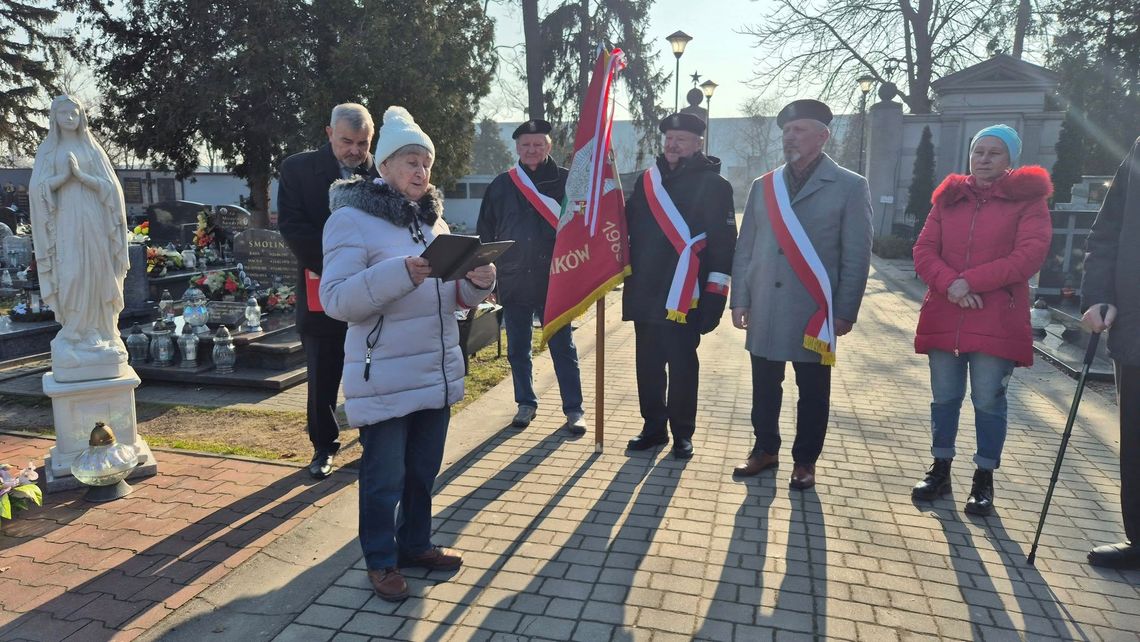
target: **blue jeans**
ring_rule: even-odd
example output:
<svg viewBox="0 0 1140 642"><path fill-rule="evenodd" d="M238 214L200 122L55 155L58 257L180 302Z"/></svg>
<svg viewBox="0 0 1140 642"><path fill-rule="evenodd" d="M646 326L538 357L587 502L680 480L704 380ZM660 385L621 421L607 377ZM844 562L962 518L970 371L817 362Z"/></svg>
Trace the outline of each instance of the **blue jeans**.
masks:
<svg viewBox="0 0 1140 642"><path fill-rule="evenodd" d="M424 410L362 427L359 432L359 440L363 448L359 472L359 537L368 569L377 570L396 566L399 555L412 556L423 553L431 548L431 500L434 481L440 469L451 410L445 407L440 409Z"/></svg>
<svg viewBox="0 0 1140 642"><path fill-rule="evenodd" d="M535 314L542 315L542 310L528 306L505 305L502 310L508 345L508 360L511 366L516 405L538 408L538 400L533 388L532 361L532 322ZM549 339L548 348L554 367L560 391L564 413L582 412L583 399L578 358L573 338L571 325L567 324Z"/></svg>
<svg viewBox="0 0 1140 642"><path fill-rule="evenodd" d="M977 450L973 460L979 469L993 470L998 468L1007 432L1007 387L1014 368L1013 361L979 352L965 353L956 357L953 353L933 350L928 354L933 398L931 405L932 437L932 453L935 458L946 459L955 457L955 442L958 430L960 409L965 396L967 373L970 379L971 399L974 407Z"/></svg>

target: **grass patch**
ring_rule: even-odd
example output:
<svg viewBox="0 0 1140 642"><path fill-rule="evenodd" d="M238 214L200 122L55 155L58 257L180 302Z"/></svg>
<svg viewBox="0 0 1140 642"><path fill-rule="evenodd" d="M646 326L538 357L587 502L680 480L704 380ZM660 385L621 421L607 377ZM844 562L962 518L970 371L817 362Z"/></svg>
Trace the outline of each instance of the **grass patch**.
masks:
<svg viewBox="0 0 1140 642"><path fill-rule="evenodd" d="M234 444L229 444L210 441L166 437L157 435L149 435L145 437L149 445L153 447L182 450L187 450L227 456L238 456L269 460L282 460L281 453Z"/></svg>

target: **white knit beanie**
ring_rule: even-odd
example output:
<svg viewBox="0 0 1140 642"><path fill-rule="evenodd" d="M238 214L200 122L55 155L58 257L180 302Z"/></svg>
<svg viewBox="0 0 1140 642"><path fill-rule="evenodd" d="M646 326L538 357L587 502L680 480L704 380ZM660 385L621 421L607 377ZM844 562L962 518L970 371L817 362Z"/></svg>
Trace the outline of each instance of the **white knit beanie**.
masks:
<svg viewBox="0 0 1140 642"><path fill-rule="evenodd" d="M374 158L377 164L382 163L402 147L413 144L426 148L434 157L435 149L431 140L415 122L411 114L404 108L400 106L391 106L384 112L382 125L378 133L377 142Z"/></svg>

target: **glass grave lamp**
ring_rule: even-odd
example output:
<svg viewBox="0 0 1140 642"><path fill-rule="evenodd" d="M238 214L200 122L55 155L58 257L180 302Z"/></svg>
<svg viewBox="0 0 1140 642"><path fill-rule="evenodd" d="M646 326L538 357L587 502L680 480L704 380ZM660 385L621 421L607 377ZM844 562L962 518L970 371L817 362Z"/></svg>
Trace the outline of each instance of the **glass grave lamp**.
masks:
<svg viewBox="0 0 1140 642"><path fill-rule="evenodd" d="M186 322L183 326L182 331L176 342L181 354L181 359L180 366L184 368L193 368L197 366L197 355L199 344L199 339L190 324Z"/></svg>
<svg viewBox="0 0 1140 642"><path fill-rule="evenodd" d="M174 319L174 302L171 294L168 289L164 289L161 294L158 304L158 309L162 322L171 323Z"/></svg>
<svg viewBox="0 0 1140 642"><path fill-rule="evenodd" d="M196 334L200 335L209 334L207 324L209 317L208 301L202 291L192 286L184 292L183 299L184 303L183 312L183 318L187 325L191 326Z"/></svg>
<svg viewBox="0 0 1140 642"><path fill-rule="evenodd" d="M222 325L218 330L213 339L214 344L212 352L212 356L215 366L216 371L220 374L227 374L233 372L236 359L236 355L231 335L226 326Z"/></svg>
<svg viewBox="0 0 1140 642"><path fill-rule="evenodd" d="M141 365L147 362L149 354L150 339L141 329L137 322L132 328L125 342L128 353L129 361L129 365Z"/></svg>
<svg viewBox="0 0 1140 642"><path fill-rule="evenodd" d="M245 321L245 330L252 332L261 331L260 321L261 317L261 310L255 297L251 296L247 302L244 313Z"/></svg>
<svg viewBox="0 0 1140 642"><path fill-rule="evenodd" d="M154 323L151 334L150 355L154 366L159 367L166 367L172 365L175 354L175 349L171 326L161 319Z"/></svg>
<svg viewBox="0 0 1140 642"><path fill-rule="evenodd" d="M112 429L102 422L97 422L90 435L89 446L76 457L71 467L72 475L80 482L90 487L83 499L93 502L108 502L125 496L133 490L125 480L137 464L138 454L132 445L117 442Z"/></svg>

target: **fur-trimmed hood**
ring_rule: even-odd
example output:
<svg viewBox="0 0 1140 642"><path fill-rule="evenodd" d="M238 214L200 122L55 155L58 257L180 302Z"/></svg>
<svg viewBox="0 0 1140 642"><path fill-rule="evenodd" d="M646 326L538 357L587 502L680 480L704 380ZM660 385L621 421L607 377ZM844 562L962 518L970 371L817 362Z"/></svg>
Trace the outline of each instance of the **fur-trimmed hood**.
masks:
<svg viewBox="0 0 1140 642"><path fill-rule="evenodd" d="M996 181L990 189L989 197L1010 201L1026 201L1049 198L1053 193L1053 186L1048 172L1042 167L1035 165L1029 165L1011 170L1006 176ZM973 198L979 191L969 175L951 174L945 178L932 195L932 202L944 208L961 200Z"/></svg>
<svg viewBox="0 0 1140 642"><path fill-rule="evenodd" d="M402 227L408 225L417 220L429 226L433 225L443 214L443 195L435 186L430 186L426 194L417 201L410 201L381 179L369 179L359 176L349 178L335 181L329 189L330 211L334 212L341 207L352 207Z"/></svg>

